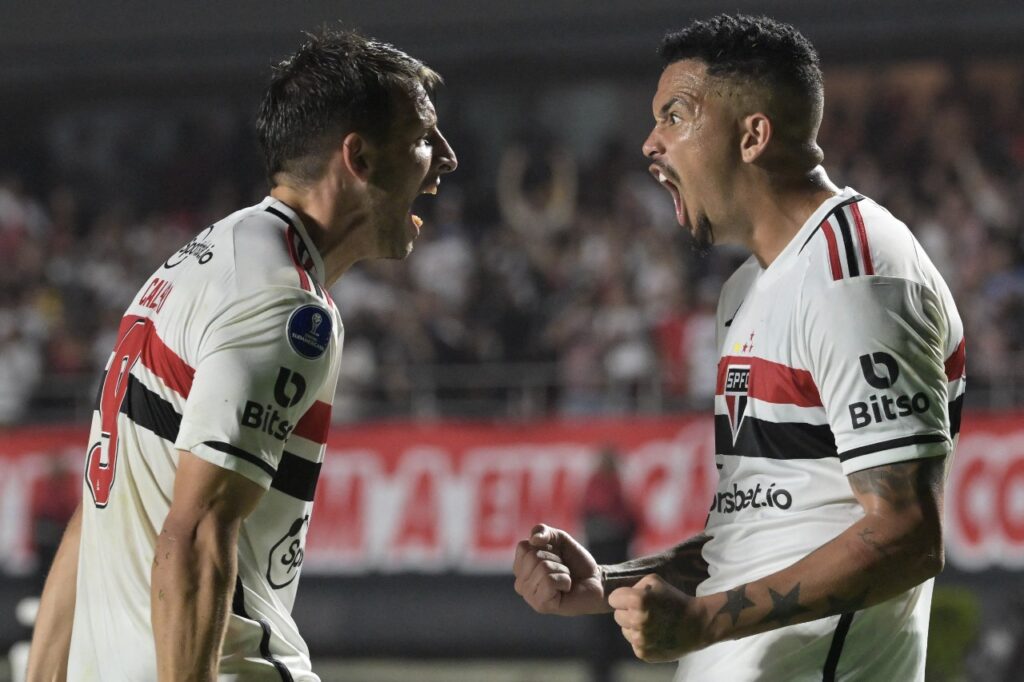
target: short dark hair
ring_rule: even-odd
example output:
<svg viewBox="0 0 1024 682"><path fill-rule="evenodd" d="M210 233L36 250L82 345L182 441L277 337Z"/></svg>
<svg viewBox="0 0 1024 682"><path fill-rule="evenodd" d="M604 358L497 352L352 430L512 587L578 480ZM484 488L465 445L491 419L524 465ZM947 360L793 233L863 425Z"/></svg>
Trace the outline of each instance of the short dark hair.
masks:
<svg viewBox="0 0 1024 682"><path fill-rule="evenodd" d="M809 41L792 26L764 16L736 15L721 14L708 19L695 21L680 31L667 34L663 40L659 50L664 66L686 59L696 59L707 65L707 71L710 76L741 78L762 82L773 88L784 87L819 103L822 99L823 82L817 53Z"/></svg>
<svg viewBox="0 0 1024 682"><path fill-rule="evenodd" d="M411 94L418 82L430 94L441 82L441 76L420 61L389 44L364 37L354 31L324 29L307 36L307 40L296 52L273 67L271 81L259 108L256 126L258 141L264 156L268 178L273 186L278 173L285 173L299 183L314 181L322 175L327 157L332 148L331 141L351 131L359 132L375 142L381 140L392 124L395 93Z"/></svg>

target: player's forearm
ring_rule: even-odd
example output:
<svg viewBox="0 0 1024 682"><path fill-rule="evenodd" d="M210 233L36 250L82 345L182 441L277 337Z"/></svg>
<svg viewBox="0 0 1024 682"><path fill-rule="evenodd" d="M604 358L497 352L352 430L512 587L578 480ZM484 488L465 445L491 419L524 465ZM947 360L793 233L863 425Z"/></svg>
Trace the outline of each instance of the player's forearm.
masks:
<svg viewBox="0 0 1024 682"><path fill-rule="evenodd" d="M166 525L158 540L152 570L152 590L151 595L152 623L156 647L159 681L166 682L185 680L200 682L216 680L221 646L227 622L231 586L235 580L237 535L225 537L223 533L169 529Z"/></svg>
<svg viewBox="0 0 1024 682"><path fill-rule="evenodd" d="M63 682L67 675L67 667L76 596L77 572L81 527L81 504L68 524L49 572L41 599L33 634L29 657L27 677L28 682Z"/></svg>
<svg viewBox="0 0 1024 682"><path fill-rule="evenodd" d="M883 602L936 575L942 567L941 535L927 519L902 519L895 521L869 514L828 543L786 569L728 591L703 597L709 610L711 641L735 639L784 626L851 612Z"/></svg>
<svg viewBox="0 0 1024 682"><path fill-rule="evenodd" d="M604 594L608 595L618 587L630 587L646 575L657 574L667 582L689 595L694 596L698 585L708 577L708 566L701 553L703 546L710 539L707 535L699 534L663 553L630 560L619 564L601 566Z"/></svg>

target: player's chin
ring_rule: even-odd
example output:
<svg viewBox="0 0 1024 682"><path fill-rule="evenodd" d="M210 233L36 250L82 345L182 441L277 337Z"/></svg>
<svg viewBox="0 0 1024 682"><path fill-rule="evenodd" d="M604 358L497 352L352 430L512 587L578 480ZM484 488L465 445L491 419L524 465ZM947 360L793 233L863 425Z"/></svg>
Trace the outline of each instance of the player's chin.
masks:
<svg viewBox="0 0 1024 682"><path fill-rule="evenodd" d="M392 260L404 260L411 254L414 249L415 236L409 236L392 244L380 257L381 259Z"/></svg>
<svg viewBox="0 0 1024 682"><path fill-rule="evenodd" d="M406 215L399 224L394 225L385 238L379 240L376 258L386 260L403 260L408 257L413 250L415 241L418 236L417 232L409 221Z"/></svg>
<svg viewBox="0 0 1024 682"><path fill-rule="evenodd" d="M413 245L410 241L404 248L398 248L384 253L378 256L378 260L396 260L401 261L407 259L414 249Z"/></svg>

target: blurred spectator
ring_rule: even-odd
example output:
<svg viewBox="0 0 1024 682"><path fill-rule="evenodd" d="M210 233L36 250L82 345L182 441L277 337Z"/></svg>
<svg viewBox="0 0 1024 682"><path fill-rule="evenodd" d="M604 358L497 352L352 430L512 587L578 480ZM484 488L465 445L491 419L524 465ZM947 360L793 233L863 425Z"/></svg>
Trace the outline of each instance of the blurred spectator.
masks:
<svg viewBox="0 0 1024 682"><path fill-rule="evenodd" d="M597 465L586 486L581 507L581 511L586 545L598 564L616 564L630 559L630 545L637 531L637 518L632 505L625 495L619 472L618 454L614 446L606 445L599 454ZM614 619L605 615L590 619L594 635L587 639L591 647L589 662L592 682L609 682L615 661L629 658L632 652Z"/></svg>
<svg viewBox="0 0 1024 682"><path fill-rule="evenodd" d="M40 354L35 343L23 337L10 313L4 314L0 313L0 427L17 424L25 418L29 400L42 375L42 364Z"/></svg>
<svg viewBox="0 0 1024 682"><path fill-rule="evenodd" d="M522 232L534 242L546 239L566 229L572 220L576 208L577 170L573 157L564 149L544 150L550 152L543 158L532 158L525 147L514 145L505 150L499 165L497 183L497 194L502 217L507 225ZM535 144L542 148L550 146L544 140Z"/></svg>
<svg viewBox="0 0 1024 682"><path fill-rule="evenodd" d="M497 167L459 173L420 208L427 221L408 268L363 263L333 290L347 325L347 347L336 415L340 420L400 415L583 415L614 411L661 410L708 404L714 388L716 364L714 319L717 291L744 255L724 249L702 256L674 221L670 201L646 174L636 146L644 131L606 141L588 164L575 157L555 134L532 134L499 150ZM112 104L54 115L43 137L52 177L34 194L16 174L0 173L0 384L11 388L0 399L0 419L65 419L84 415L109 350L109 338L135 286L157 266L159 256L183 244L227 206L263 195L243 118L230 108L176 106L157 111ZM827 74L829 106L819 135L830 176L889 206L916 234L952 289L964 317L969 348L970 403L976 407L1024 404L1024 210L1024 67L1006 67L997 78L976 78L983 71L916 62L876 69L846 68Z"/></svg>
<svg viewBox="0 0 1024 682"><path fill-rule="evenodd" d="M661 366L661 376L671 402L693 409L705 409L715 390L717 378L718 349L716 345L716 329L717 283L705 282L698 285L692 306L687 306L682 303L684 292L679 292L674 306L664 312L656 321L655 332Z"/></svg>

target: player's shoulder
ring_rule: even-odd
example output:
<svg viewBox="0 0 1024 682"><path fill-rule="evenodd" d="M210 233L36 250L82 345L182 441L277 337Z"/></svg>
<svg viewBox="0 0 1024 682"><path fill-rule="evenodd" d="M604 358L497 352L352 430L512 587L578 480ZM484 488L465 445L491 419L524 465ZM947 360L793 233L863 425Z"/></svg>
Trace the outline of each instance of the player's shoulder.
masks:
<svg viewBox="0 0 1024 682"><path fill-rule="evenodd" d="M931 287L939 277L932 263L907 225L873 200L847 188L825 212L802 248L808 281L822 284L840 282L869 284L872 278L882 277L906 280Z"/></svg>
<svg viewBox="0 0 1024 682"><path fill-rule="evenodd" d="M854 217L859 237L860 223L863 223L864 238L867 242L867 257L874 275L884 277L892 277L921 282L934 274L934 267L909 227L885 208L871 199L865 197L841 209Z"/></svg>
<svg viewBox="0 0 1024 682"><path fill-rule="evenodd" d="M329 294L318 280L316 263L317 259L298 218L289 207L269 197L261 203L234 214L227 227L234 257L236 288L240 296L247 296L261 290L275 290L286 289L295 290L295 297L304 298L301 292L328 305L333 305Z"/></svg>
<svg viewBox="0 0 1024 682"><path fill-rule="evenodd" d="M286 241L286 226L282 219L267 209L271 207L270 202L266 200L235 214L226 226L232 246L237 279L243 291L266 286L288 286L294 279L295 269L289 254Z"/></svg>

